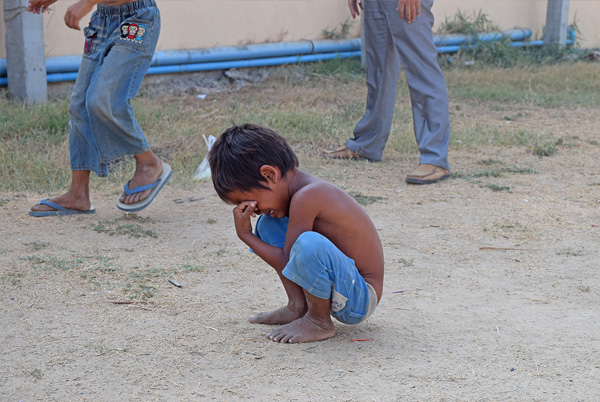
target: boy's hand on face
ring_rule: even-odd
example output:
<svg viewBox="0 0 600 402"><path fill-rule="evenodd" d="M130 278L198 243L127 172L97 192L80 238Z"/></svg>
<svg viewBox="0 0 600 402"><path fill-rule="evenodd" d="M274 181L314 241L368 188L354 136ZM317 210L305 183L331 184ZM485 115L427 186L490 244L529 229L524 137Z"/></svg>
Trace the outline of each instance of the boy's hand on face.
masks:
<svg viewBox="0 0 600 402"><path fill-rule="evenodd" d="M234 221L235 226L237 234L241 238L245 235L252 233L251 217L256 217L256 201L244 201L238 205L233 209Z"/></svg>

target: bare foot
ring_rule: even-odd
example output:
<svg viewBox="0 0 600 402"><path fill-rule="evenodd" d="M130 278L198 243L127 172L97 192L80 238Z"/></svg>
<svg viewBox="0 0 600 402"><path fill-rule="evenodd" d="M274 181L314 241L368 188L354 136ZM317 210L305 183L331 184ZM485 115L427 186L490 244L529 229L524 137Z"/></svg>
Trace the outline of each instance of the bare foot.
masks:
<svg viewBox="0 0 600 402"><path fill-rule="evenodd" d="M289 306L285 306L278 309L268 312L263 312L249 317L249 321L252 323L268 324L273 325L287 324L301 317L306 313L306 309L295 311L289 308Z"/></svg>
<svg viewBox="0 0 600 402"><path fill-rule="evenodd" d="M91 207L91 203L89 197L75 197L67 193L62 195L52 198L48 201L57 204L65 208L82 211L89 211ZM54 211L55 209L48 205L42 204L37 204L31 207L31 211Z"/></svg>
<svg viewBox="0 0 600 402"><path fill-rule="evenodd" d="M141 186L154 183L160 176L162 172L162 162L157 158L151 163L147 164L138 162L136 166L136 170L133 177L129 183L129 190L134 189ZM132 204L143 200L151 193L151 189L128 195L123 192L120 198L121 203Z"/></svg>
<svg viewBox="0 0 600 402"><path fill-rule="evenodd" d="M322 340L332 337L335 335L334 325L329 317L326 321L315 320L306 315L267 334L268 338L275 342L286 343L293 343L308 342Z"/></svg>

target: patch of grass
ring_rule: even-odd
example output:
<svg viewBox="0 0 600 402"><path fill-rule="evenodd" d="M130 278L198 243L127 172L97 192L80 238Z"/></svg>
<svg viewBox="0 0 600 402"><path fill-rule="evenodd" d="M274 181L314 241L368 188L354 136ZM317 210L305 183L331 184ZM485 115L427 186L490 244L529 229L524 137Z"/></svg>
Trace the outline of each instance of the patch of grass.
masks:
<svg viewBox="0 0 600 402"><path fill-rule="evenodd" d="M577 285L577 290L583 293L589 293L590 291L590 287L585 285L579 285L578 287Z"/></svg>
<svg viewBox="0 0 600 402"><path fill-rule="evenodd" d="M169 185L191 188L197 184L191 176L207 153L202 134L217 136L234 122L258 122L273 128L285 136L299 154L311 156L326 148L337 147L345 142L364 113L367 94L364 71L358 58L352 58L270 68L271 77L259 87L247 88L238 92L211 94L210 99L200 102L185 96L152 98L144 96L133 98L132 103L137 117L156 154L169 163L178 174L171 179ZM0 191L54 193L68 188L71 178L67 141L68 99L50 102L47 106L23 106L0 96ZM450 99L470 100L505 105L507 119L518 119L514 106L526 105L532 110L527 113L553 113L543 108L600 105L600 83L597 66L582 62L551 65L531 65L515 68L484 67L473 69L444 68ZM524 128L514 124L499 125L498 120L490 121L474 118L452 127L451 142L453 148L487 145L499 146L516 145L528 148L551 140L554 135L549 128ZM392 123L392 133L386 147L385 159L396 160L413 156L418 152L412 130L412 117L406 81L400 78L397 101ZM92 190L120 188L133 174L134 164L131 158L124 158L111 166L111 173L107 179L99 179L92 175ZM322 163L301 157L301 167L318 172L324 168Z"/></svg>
<svg viewBox="0 0 600 402"><path fill-rule="evenodd" d="M560 47L543 46L539 47L512 47L510 38L506 37L493 41L481 41L477 34L489 32L500 32L499 27L491 21L489 17L480 10L479 12L467 13L460 10L454 16L441 23L437 34L458 34L473 38L472 42L475 46L470 47L464 46L455 54L442 56L442 60L451 65L459 67L467 66L470 70L476 66L489 66L510 67L537 64L554 64L568 59L567 55L579 58L581 54L577 45ZM576 20L568 27L577 34L576 38L581 38Z"/></svg>
<svg viewBox="0 0 600 402"><path fill-rule="evenodd" d="M415 265L413 259L400 258L398 262L404 266L407 267L412 267Z"/></svg>
<svg viewBox="0 0 600 402"><path fill-rule="evenodd" d="M347 193L352 197L360 204L364 206L375 203L380 200L384 199L384 197L378 196L371 196L365 195L359 192L353 191Z"/></svg>
<svg viewBox="0 0 600 402"><path fill-rule="evenodd" d="M494 165L498 164L502 165L505 163L500 160L492 159L488 159L484 160L480 160L478 163L484 165Z"/></svg>
<svg viewBox="0 0 600 402"><path fill-rule="evenodd" d="M534 169L528 168L522 168L514 166L508 167L501 167L465 173L463 172L457 172L452 174L452 177L456 179L463 179L470 180L483 177L490 178L488 177L496 178L505 176L506 173L517 174L533 174L537 173Z"/></svg>
<svg viewBox="0 0 600 402"><path fill-rule="evenodd" d="M557 251L556 254L559 255L572 256L576 257L583 256L585 253L583 249L583 248L579 249L575 249L577 250L571 249L565 249Z"/></svg>
<svg viewBox="0 0 600 402"><path fill-rule="evenodd" d="M474 35L485 32L499 31L499 27L493 23L489 17L480 10L476 13L468 13L459 9L453 17L447 17L439 26L437 33L440 34L451 34Z"/></svg>
<svg viewBox="0 0 600 402"><path fill-rule="evenodd" d="M42 369L34 369L29 373L34 379L34 381L40 380L42 379L44 375L41 370Z"/></svg>
<svg viewBox="0 0 600 402"><path fill-rule="evenodd" d="M553 144L535 144L528 148L528 150L530 153L539 157L548 157L553 155L558 152L558 148Z"/></svg>
<svg viewBox="0 0 600 402"><path fill-rule="evenodd" d="M175 274L179 272L200 272L204 270L204 266L197 265L189 263L186 263L179 265L174 269L173 270L172 274Z"/></svg>
<svg viewBox="0 0 600 402"><path fill-rule="evenodd" d="M228 242L226 242L225 245L218 250L217 250L216 254L219 258L220 257L224 256L227 252Z"/></svg>
<svg viewBox="0 0 600 402"><path fill-rule="evenodd" d="M570 62L553 65L534 64L509 68L502 68L487 66L482 66L468 70L462 69L455 69L444 71L447 83L450 98L459 98L483 101L491 101L547 107L600 106L600 85L597 69L587 62Z"/></svg>
<svg viewBox="0 0 600 402"><path fill-rule="evenodd" d="M491 183L482 183L478 186L484 188L488 188L495 192L501 192L505 191L509 193L511 193L510 188L510 186L504 186L498 185Z"/></svg>
<svg viewBox="0 0 600 402"><path fill-rule="evenodd" d="M128 294L129 299L138 299L145 300L154 297L157 290L155 287L143 284L133 285L131 283L127 283L123 289L124 293Z"/></svg>
<svg viewBox="0 0 600 402"><path fill-rule="evenodd" d="M1 198L0 199L0 207L2 207L7 204L10 200L9 199Z"/></svg>
<svg viewBox="0 0 600 402"><path fill-rule="evenodd" d="M84 260L80 258L66 259L59 258L55 257L44 257L36 255L22 257L21 259L26 261L30 261L34 267L39 268L46 270L60 270L64 271L73 270L80 268L84 265Z"/></svg>
<svg viewBox="0 0 600 402"><path fill-rule="evenodd" d="M25 275L21 272L9 272L4 276L0 277L1 281L7 282L12 286L16 286L20 284L21 280Z"/></svg>
<svg viewBox="0 0 600 402"><path fill-rule="evenodd" d="M24 243L24 245L28 247L31 251L36 252L41 250L50 246L50 243L46 242L39 242L36 241L32 242Z"/></svg>
<svg viewBox="0 0 600 402"><path fill-rule="evenodd" d="M158 236L152 229L146 229L142 224L131 222L128 221L134 221L144 223L151 222L148 219L140 218L135 214L127 214L122 217L118 218L113 221L102 220L93 226L93 230L99 233L106 233L112 236L113 235L127 236L131 238L143 238L148 237L157 238Z"/></svg>

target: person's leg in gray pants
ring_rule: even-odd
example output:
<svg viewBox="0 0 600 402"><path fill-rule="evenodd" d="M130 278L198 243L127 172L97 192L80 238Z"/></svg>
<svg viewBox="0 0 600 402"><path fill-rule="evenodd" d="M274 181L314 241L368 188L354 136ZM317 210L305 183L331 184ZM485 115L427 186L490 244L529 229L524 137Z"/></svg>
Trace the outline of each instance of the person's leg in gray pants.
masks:
<svg viewBox="0 0 600 402"><path fill-rule="evenodd" d="M364 30L367 71L366 81L368 88L366 112L354 129L354 137L346 142L346 146L355 159L364 158L374 161L381 160L384 148L390 133L399 76L401 67L405 72L410 92L415 136L420 152L420 167L408 177L415 176L415 183L429 183L448 177L449 173L448 155L449 127L448 97L445 79L437 61L437 52L434 44L432 31L433 17L431 12L432 0L421 0L421 15L410 24L400 19L397 0L363 0L364 8Z"/></svg>

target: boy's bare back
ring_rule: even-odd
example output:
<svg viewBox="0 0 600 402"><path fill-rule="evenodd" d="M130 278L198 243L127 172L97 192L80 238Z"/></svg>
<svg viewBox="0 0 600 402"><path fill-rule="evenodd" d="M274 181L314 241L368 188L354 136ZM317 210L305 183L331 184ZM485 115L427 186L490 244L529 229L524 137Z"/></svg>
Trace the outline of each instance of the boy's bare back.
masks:
<svg viewBox="0 0 600 402"><path fill-rule="evenodd" d="M315 231L326 237L346 255L353 259L360 274L377 292L378 300L381 298L384 267L384 260L381 242L375 226L365 211L356 200L334 185L295 168L289 175L289 180L293 183L290 187L291 197L289 212L289 223L284 250L287 256L292 246L300 234L306 231Z"/></svg>

